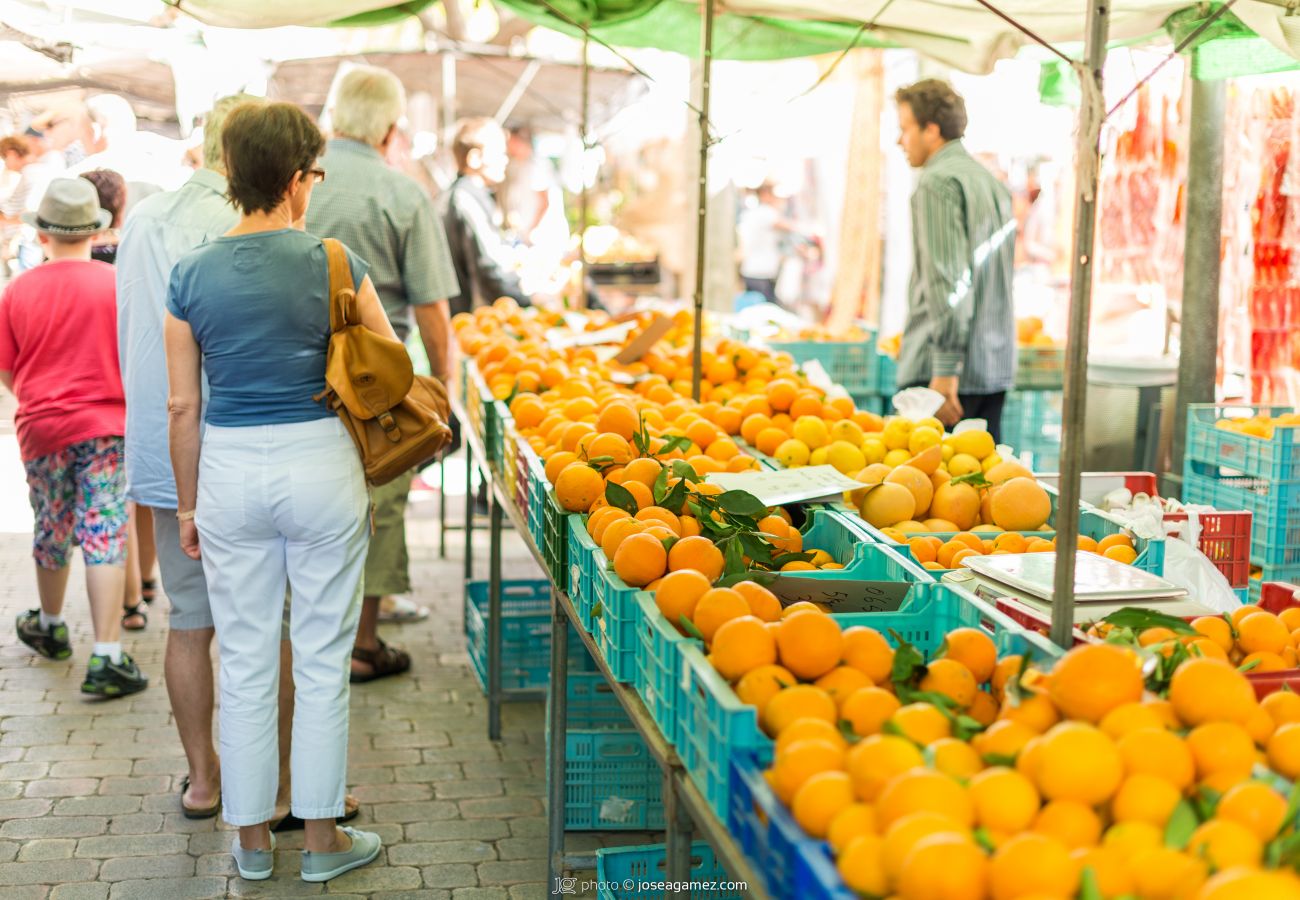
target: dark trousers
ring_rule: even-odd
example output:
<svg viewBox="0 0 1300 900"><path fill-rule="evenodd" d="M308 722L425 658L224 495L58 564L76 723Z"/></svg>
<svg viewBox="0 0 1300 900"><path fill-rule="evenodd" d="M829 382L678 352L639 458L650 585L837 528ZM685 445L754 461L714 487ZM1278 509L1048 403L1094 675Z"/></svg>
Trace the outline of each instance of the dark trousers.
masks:
<svg viewBox="0 0 1300 900"><path fill-rule="evenodd" d="M774 304L778 303L775 291L776 283L776 279L767 279L751 278L742 276L742 281L746 291L760 294L769 302Z"/></svg>
<svg viewBox="0 0 1300 900"><path fill-rule="evenodd" d="M997 443L1001 441L1001 425L1002 413L1006 397L1006 391L986 394L969 394L959 392L958 399L963 409L963 418L978 418L986 420L989 432ZM908 386L916 387L928 387L927 381Z"/></svg>

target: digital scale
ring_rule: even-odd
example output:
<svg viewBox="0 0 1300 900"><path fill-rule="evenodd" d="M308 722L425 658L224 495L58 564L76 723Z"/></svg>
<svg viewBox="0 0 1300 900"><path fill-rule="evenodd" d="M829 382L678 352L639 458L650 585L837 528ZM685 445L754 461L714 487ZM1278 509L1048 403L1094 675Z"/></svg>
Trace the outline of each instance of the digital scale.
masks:
<svg viewBox="0 0 1300 900"><path fill-rule="evenodd" d="M1081 638L1080 629L1125 607L1142 607L1181 618L1217 614L1212 610L1189 598L1186 590L1147 572L1093 553L1076 551L1075 600L1072 623ZM945 574L942 580L964 588L1026 627L1045 633L1051 623L1056 553L1027 553L968 557L963 564L968 567Z"/></svg>

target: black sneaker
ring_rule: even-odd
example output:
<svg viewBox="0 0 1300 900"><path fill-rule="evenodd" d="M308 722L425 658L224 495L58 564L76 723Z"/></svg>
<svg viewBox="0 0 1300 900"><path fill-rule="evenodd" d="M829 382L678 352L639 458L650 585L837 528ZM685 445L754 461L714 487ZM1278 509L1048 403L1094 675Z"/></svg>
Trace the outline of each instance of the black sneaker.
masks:
<svg viewBox="0 0 1300 900"><path fill-rule="evenodd" d="M40 655L50 659L61 660L69 658L72 653L68 628L64 622L43 629L40 625L39 610L30 610L17 616L16 621L17 634L20 640Z"/></svg>
<svg viewBox="0 0 1300 900"><path fill-rule="evenodd" d="M81 686L81 692L109 698L124 696L144 690L148 685L148 678L141 672L128 654L123 653L121 663L113 663L108 656L96 655L91 657L87 675Z"/></svg>

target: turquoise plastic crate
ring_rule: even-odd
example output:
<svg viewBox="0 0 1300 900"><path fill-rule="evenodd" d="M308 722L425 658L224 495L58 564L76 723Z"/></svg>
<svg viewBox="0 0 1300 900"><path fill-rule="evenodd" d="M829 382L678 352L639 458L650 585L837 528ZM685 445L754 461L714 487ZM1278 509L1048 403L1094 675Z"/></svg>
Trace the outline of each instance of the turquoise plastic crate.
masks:
<svg viewBox="0 0 1300 900"><path fill-rule="evenodd" d="M1300 482L1283 483L1247 476L1224 476L1214 467L1198 461L1187 461L1184 473L1182 498L1185 502L1211 505L1220 510L1246 510L1252 513L1251 563L1266 567L1300 567Z"/></svg>
<svg viewBox="0 0 1300 900"><path fill-rule="evenodd" d="M544 465L539 459L528 471L528 504L527 521L529 534L538 553L543 553L545 539L544 526L544 511L547 501L547 496L551 488L545 477Z"/></svg>
<svg viewBox="0 0 1300 900"><path fill-rule="evenodd" d="M878 354L876 343L876 332L870 331L867 340L856 342L806 341L773 342L768 345L774 352L786 352L800 365L815 361L821 364L832 380L851 394L860 393L874 393L877 389L879 373Z"/></svg>
<svg viewBox="0 0 1300 900"><path fill-rule="evenodd" d="M762 768L752 756L741 754L730 760L730 804L727 820L729 829L771 896L780 900L857 900L857 895L846 886L836 867L828 844L808 836L776 796L762 774Z"/></svg>
<svg viewBox="0 0 1300 900"><path fill-rule="evenodd" d="M666 894L666 850L663 844L629 847L597 849L596 874L599 900L661 900ZM691 883L690 896L693 900L738 900L744 895L738 891L725 891L720 888L704 888L706 884L729 882L728 875L719 862L712 848L704 841L697 841L692 846L689 879Z"/></svg>
<svg viewBox="0 0 1300 900"><path fill-rule="evenodd" d="M594 581L594 604L592 614L592 631L602 656L616 680L629 684L636 678L636 658L640 612L636 599L639 589L627 586L606 563ZM605 555L597 550L597 558L603 562Z"/></svg>
<svg viewBox="0 0 1300 900"><path fill-rule="evenodd" d="M567 592L569 585L568 550L570 534L568 524L571 514L561 508L548 484L548 490L544 496L541 511L541 542L537 545L542 552L546 569L558 590Z"/></svg>
<svg viewBox="0 0 1300 900"><path fill-rule="evenodd" d="M878 355L877 393L886 399L891 398L899 389L897 382L897 359L883 353Z"/></svg>
<svg viewBox="0 0 1300 900"><path fill-rule="evenodd" d="M1295 411L1291 407L1273 406L1190 404L1188 410L1185 459L1189 462L1203 463L1216 469L1214 475L1243 475L1275 483L1300 482L1300 427L1275 427L1271 438L1256 437L1215 427L1216 423L1223 418L1246 417L1258 414L1273 416Z"/></svg>
<svg viewBox="0 0 1300 900"><path fill-rule="evenodd" d="M678 743L678 700L681 682L682 648L686 646L704 647L701 641L683 635L665 618L656 605L651 594L642 591L635 599L641 613L637 628L636 669L634 682L638 693L666 740L675 747Z"/></svg>
<svg viewBox="0 0 1300 900"><path fill-rule="evenodd" d="M1031 390L1059 391L1063 389L1065 352L1065 347L1042 347L1020 346L1017 352L1017 366L1015 376L1015 387L1016 391Z"/></svg>
<svg viewBox="0 0 1300 900"><path fill-rule="evenodd" d="M550 656L551 618L550 581L543 579L531 580L507 580L502 582L502 686L506 689L541 689L549 685L551 665ZM472 669L481 687L486 690L488 602L489 582L473 581L467 585L464 608L464 627ZM596 668L571 624L567 647L570 671L591 672Z"/></svg>
<svg viewBox="0 0 1300 900"><path fill-rule="evenodd" d="M570 532L568 553L570 580L570 596L579 615L580 625L590 633L594 630L593 611L596 595L595 585L602 576L600 569L606 565L604 555L586 530L587 515L569 516L568 524Z"/></svg>
<svg viewBox="0 0 1300 900"><path fill-rule="evenodd" d="M866 522L854 514L826 507L810 507L808 511L807 520L801 529L804 550L823 549L845 567L839 570L798 571L797 576L833 581L881 580L924 584L937 581L932 575L908 556L873 539Z"/></svg>
<svg viewBox="0 0 1300 900"><path fill-rule="evenodd" d="M1000 443L1013 447L1019 457L1028 457L1027 463L1033 471L1056 471L1058 467L1062 429L1062 409L1063 395L1061 390L1022 390L1018 387L1007 395L1001 418Z"/></svg>
<svg viewBox="0 0 1300 900"><path fill-rule="evenodd" d="M565 778L565 830L647 830L663 828L662 771L602 675L571 672L567 684L567 712Z"/></svg>
<svg viewBox="0 0 1300 900"><path fill-rule="evenodd" d="M496 464L501 460L503 435L503 414L508 416L504 406L496 401L476 366L471 365L466 367L466 408L470 425L480 439L487 454L489 463Z"/></svg>

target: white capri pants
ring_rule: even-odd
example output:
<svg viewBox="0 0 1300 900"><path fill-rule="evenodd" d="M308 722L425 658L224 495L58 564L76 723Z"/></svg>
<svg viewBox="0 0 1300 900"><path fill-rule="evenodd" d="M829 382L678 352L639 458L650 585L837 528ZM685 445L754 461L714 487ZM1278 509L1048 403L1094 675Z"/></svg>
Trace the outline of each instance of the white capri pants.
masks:
<svg viewBox="0 0 1300 900"><path fill-rule="evenodd" d="M303 819L329 819L343 814L347 763L350 659L360 612L363 570L369 541L368 496L358 453L338 418L332 417L303 423L233 427L206 426L202 440L196 518L220 656L220 743L224 819L235 826L260 824L273 818L278 782L278 710L279 648L286 581L291 588L290 632L295 690L291 760L291 812Z"/></svg>

